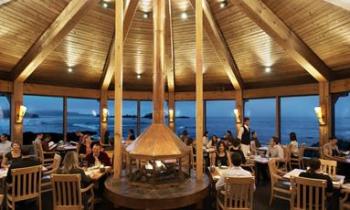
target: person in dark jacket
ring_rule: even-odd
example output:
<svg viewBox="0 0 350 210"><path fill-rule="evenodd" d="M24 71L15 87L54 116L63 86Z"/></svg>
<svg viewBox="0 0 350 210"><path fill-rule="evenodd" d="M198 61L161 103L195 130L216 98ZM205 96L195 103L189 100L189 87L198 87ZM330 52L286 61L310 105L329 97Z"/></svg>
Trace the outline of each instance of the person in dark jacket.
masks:
<svg viewBox="0 0 350 210"><path fill-rule="evenodd" d="M232 146L230 150L230 153L231 151L233 156L233 153L237 153L241 156L241 160L242 164L245 164L246 163L246 159L240 147L240 141L236 139L236 140L233 141Z"/></svg>
<svg viewBox="0 0 350 210"><path fill-rule="evenodd" d="M92 149L92 154L91 152L88 156L87 154L86 161L87 161L89 166L95 166L100 165L111 166L111 161L109 157L106 152L102 151L102 149L100 144L95 144Z"/></svg>

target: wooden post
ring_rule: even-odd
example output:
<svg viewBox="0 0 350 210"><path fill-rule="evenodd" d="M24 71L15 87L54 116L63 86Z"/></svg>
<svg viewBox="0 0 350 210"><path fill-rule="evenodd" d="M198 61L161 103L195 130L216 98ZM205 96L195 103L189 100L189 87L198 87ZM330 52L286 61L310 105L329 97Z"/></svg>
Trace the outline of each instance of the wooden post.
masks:
<svg viewBox="0 0 350 210"><path fill-rule="evenodd" d="M333 134L331 134L332 128L332 110L331 105L332 103L330 91L330 86L329 82L320 82L319 85L319 101L321 109L324 122L322 126L321 123L319 129L320 133L320 144L321 146L328 142L329 137Z"/></svg>
<svg viewBox="0 0 350 210"><path fill-rule="evenodd" d="M281 138L281 115L280 102L280 98L281 97L277 96L275 98L276 105L275 110L276 110L275 113L276 111L275 120L275 136L277 136L280 140Z"/></svg>
<svg viewBox="0 0 350 210"><path fill-rule="evenodd" d="M165 46L165 0L154 0L153 3L153 123L164 123L164 115L163 110L164 96L165 66L164 60Z"/></svg>
<svg viewBox="0 0 350 210"><path fill-rule="evenodd" d="M23 122L24 118L20 123L17 122L17 118L19 114L19 109L22 104L23 106L23 82L18 82L14 81L13 84L13 90L11 100L11 140L14 141L21 142L19 143L23 144Z"/></svg>
<svg viewBox="0 0 350 210"><path fill-rule="evenodd" d="M115 121L114 126L114 178L119 179L121 174L122 152L121 148L122 146L121 142L122 140L122 118L123 84L123 15L124 11L123 10L123 0L116 0L115 3L115 73L114 71L115 81L114 83L115 87L114 98L115 102L114 107L115 112L114 121Z"/></svg>
<svg viewBox="0 0 350 210"><path fill-rule="evenodd" d="M67 131L68 127L67 120L67 97L63 97L63 134L64 142L67 142Z"/></svg>
<svg viewBox="0 0 350 210"><path fill-rule="evenodd" d="M195 11L196 36L196 143L197 147L196 154L196 175L199 180L203 178L203 140L202 142L203 134L203 4L202 0L196 0Z"/></svg>
<svg viewBox="0 0 350 210"><path fill-rule="evenodd" d="M236 126L236 134L238 135L240 129L243 123L244 113L244 108L243 91L241 90L237 90L236 93L236 108L238 111L239 116L239 120L238 122L235 118ZM237 116L236 117L237 119Z"/></svg>
<svg viewBox="0 0 350 210"><path fill-rule="evenodd" d="M105 135L107 131L108 125L108 115L106 121L104 121L104 117L103 115L104 109L108 109L108 89L101 89L100 102L100 137L100 143L105 144Z"/></svg>

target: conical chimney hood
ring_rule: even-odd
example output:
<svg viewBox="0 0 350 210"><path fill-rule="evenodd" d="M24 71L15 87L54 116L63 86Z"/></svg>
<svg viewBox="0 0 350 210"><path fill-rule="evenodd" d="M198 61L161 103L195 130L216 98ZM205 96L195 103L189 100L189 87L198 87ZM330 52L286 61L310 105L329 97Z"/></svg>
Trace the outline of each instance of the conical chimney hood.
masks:
<svg viewBox="0 0 350 210"><path fill-rule="evenodd" d="M137 139L126 148L126 150L131 157L142 159L153 159L155 160L171 158L179 158L189 154L190 150L186 144L180 140L178 136L168 127L164 123L164 117L163 112L165 71L164 70L164 55L165 39L164 35L165 21L165 4L159 4L154 0L153 3L153 77L153 124L145 130Z"/></svg>

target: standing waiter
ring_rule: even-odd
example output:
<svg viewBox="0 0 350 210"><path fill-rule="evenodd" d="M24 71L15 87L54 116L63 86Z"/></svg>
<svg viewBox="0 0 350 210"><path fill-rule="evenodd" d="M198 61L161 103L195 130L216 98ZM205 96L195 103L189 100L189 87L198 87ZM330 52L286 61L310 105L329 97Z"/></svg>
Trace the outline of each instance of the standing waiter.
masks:
<svg viewBox="0 0 350 210"><path fill-rule="evenodd" d="M250 138L251 140L250 134L250 130L249 126L250 122L250 118L246 117L244 117L243 124L238 133L238 139L240 139L241 143L241 148L244 155L247 156L248 153L250 153Z"/></svg>

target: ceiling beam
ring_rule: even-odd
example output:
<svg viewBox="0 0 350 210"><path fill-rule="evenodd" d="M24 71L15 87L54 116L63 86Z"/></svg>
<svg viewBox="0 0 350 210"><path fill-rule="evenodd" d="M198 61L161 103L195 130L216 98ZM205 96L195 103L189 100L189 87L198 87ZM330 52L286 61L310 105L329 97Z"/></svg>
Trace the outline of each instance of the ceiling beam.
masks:
<svg viewBox="0 0 350 210"><path fill-rule="evenodd" d="M296 35L293 31L289 29L287 25L262 2L262 0L247 1L245 0L231 0L230 2L234 5L238 6L247 16L259 26L273 39L281 46L285 49L288 54L298 63L313 77L319 82L328 81L332 79L331 71L327 65Z"/></svg>
<svg viewBox="0 0 350 210"><path fill-rule="evenodd" d="M16 65L12 71L12 79L18 82L24 82L54 49L59 45L62 40L75 26L83 16L99 2L99 0L71 0L63 10L45 31L41 35Z"/></svg>
<svg viewBox="0 0 350 210"><path fill-rule="evenodd" d="M171 0L167 0L167 6L166 25L166 46L170 46L170 48L166 48L165 53L166 53L165 58L166 69L167 77L168 92L172 92L172 94L175 90L175 76L174 57L173 33L172 18L172 9Z"/></svg>
<svg viewBox="0 0 350 210"><path fill-rule="evenodd" d="M114 41L115 38L113 34L113 39L111 44L109 50L104 67L101 82L101 89L106 91L109 87L114 73L115 63L115 57L114 50L115 52ZM128 3L125 5L124 12L124 28L123 32L124 36L123 42L125 43L127 36L128 33L131 27L131 23L136 13L138 7L139 1L140 0L131 0L126 2Z"/></svg>
<svg viewBox="0 0 350 210"><path fill-rule="evenodd" d="M325 1L334 5L342 8L346 10L350 11L350 1L348 0L325 0Z"/></svg>
<svg viewBox="0 0 350 210"><path fill-rule="evenodd" d="M237 65L230 50L221 30L220 29L213 15L207 0L203 0L204 23L204 27L207 34L215 49L217 54L224 65L224 69L230 80L235 89L243 89L243 81L241 76ZM191 6L195 5L195 0L190 0Z"/></svg>

